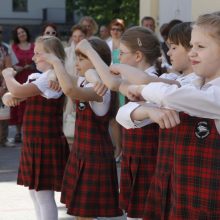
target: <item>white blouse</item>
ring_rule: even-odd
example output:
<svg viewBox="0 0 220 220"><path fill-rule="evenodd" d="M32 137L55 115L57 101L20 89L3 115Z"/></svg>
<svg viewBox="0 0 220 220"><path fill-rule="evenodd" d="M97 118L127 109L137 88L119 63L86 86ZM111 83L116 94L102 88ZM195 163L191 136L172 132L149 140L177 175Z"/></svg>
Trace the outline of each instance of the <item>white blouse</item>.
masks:
<svg viewBox="0 0 220 220"><path fill-rule="evenodd" d="M117 122L123 126L123 127L127 129L134 128L139 128L147 125L153 123L150 119L148 119L141 121L133 121L131 118L131 113L142 104L138 103L139 102L129 102L121 107L120 107L117 113L116 118ZM153 76L157 77L157 73L155 68L156 67L152 66L145 70L145 73L150 75Z"/></svg>
<svg viewBox="0 0 220 220"><path fill-rule="evenodd" d="M49 89L49 84L50 76L54 74L53 70L49 70L43 73L33 73L30 75L29 76L26 83L31 83L35 84L42 93L42 96L48 99L58 99L63 93L62 91L58 92L53 90L50 88Z"/></svg>
<svg viewBox="0 0 220 220"><path fill-rule="evenodd" d="M102 98L103 98L103 100L102 102L90 101L89 100L89 104L93 111L97 116L104 116L108 111L110 106L111 98L111 93L109 89L107 91ZM78 80L77 84L79 87L81 83L84 87L93 87L94 85L95 84L86 82L85 78L83 77L79 77Z"/></svg>
<svg viewBox="0 0 220 220"><path fill-rule="evenodd" d="M214 119L215 120L216 128L220 134L220 77L211 81L206 84L203 84L203 79L199 78L179 88L175 85L170 85L163 83L151 83L145 86L142 91L142 95L144 99L155 103L166 108L173 109L184 112L192 116Z"/></svg>
<svg viewBox="0 0 220 220"><path fill-rule="evenodd" d="M138 121L134 120L134 122L131 118L131 113L142 104L134 102L129 102L129 103L125 105L120 108L116 117L116 120L124 127L128 129L133 128L139 128L147 125L151 123L153 122L149 119L146 119L142 121ZM173 80L177 80L181 85L185 85L198 78L195 74L196 73L192 73L187 75L183 75L176 73L166 73L160 76L160 78L161 78ZM152 90L150 91L153 93L156 91ZM158 94L159 92L157 91L156 93ZM146 99L146 100L151 101L151 100ZM153 103L155 103L154 100Z"/></svg>

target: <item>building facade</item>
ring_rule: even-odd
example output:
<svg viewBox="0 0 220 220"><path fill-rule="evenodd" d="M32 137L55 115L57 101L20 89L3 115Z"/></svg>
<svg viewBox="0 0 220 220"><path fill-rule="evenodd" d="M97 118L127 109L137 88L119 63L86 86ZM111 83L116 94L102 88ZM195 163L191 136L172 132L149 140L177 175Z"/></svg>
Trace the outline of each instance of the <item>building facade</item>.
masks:
<svg viewBox="0 0 220 220"><path fill-rule="evenodd" d="M65 13L65 0L10 0L0 0L0 23L3 24L26 24L24 25L33 24L40 24L44 22L45 21L50 21L58 23L65 23L66 14Z"/></svg>
<svg viewBox="0 0 220 220"><path fill-rule="evenodd" d="M66 17L65 0L0 0L0 25L2 25L4 29L4 41L9 42L11 38L11 32L15 26L20 25L25 25L30 31L33 39L41 33L43 23L50 22L57 24L60 34L67 37L69 31L69 27L66 23Z"/></svg>
<svg viewBox="0 0 220 220"><path fill-rule="evenodd" d="M140 19L145 16L150 16L154 17L157 23L157 27L159 27L164 23L166 23L173 19L179 19L185 21L192 21L196 19L200 14L216 11L220 11L220 1L218 0L213 0L209 1L205 0L140 0Z"/></svg>

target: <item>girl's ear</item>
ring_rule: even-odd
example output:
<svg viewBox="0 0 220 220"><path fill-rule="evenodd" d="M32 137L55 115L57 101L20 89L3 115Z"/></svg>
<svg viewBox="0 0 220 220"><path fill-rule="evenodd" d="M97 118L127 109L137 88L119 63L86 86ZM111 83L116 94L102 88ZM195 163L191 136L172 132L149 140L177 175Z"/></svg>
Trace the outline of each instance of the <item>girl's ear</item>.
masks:
<svg viewBox="0 0 220 220"><path fill-rule="evenodd" d="M140 51L136 51L135 54L136 62L140 62L143 58L143 53Z"/></svg>

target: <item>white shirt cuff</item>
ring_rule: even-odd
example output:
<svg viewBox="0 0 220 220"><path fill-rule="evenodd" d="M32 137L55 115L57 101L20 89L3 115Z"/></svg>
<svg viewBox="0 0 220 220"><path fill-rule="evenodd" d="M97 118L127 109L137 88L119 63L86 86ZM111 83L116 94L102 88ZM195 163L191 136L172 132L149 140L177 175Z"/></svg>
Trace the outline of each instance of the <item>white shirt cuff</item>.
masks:
<svg viewBox="0 0 220 220"><path fill-rule="evenodd" d="M124 128L128 129L135 128L139 128L147 125L151 123L152 123L152 121L148 119L141 121L135 121L137 120L132 121L131 117L131 113L137 108L141 105L140 104L136 102L130 102L125 105L119 108L118 112L116 116L116 118L117 122L123 126Z"/></svg>

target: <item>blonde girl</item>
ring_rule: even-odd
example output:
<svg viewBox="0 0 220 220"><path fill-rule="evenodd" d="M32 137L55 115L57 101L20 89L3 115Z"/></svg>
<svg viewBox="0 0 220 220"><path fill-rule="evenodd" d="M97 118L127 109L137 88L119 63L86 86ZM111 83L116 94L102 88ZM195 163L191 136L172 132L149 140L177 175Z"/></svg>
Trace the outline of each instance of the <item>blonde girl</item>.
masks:
<svg viewBox="0 0 220 220"><path fill-rule="evenodd" d="M18 173L17 184L27 186L33 201L37 219L42 220L54 220L58 219L58 212L54 197L54 191L60 191L64 170L69 153L68 145L65 137L62 131L62 121L64 98L63 93L54 91L49 88L49 81L54 74L54 69L49 63L44 60L39 60L40 54L48 52L55 54L62 63L64 63L65 53L60 40L55 37L39 37L36 41L33 59L38 70L43 73L32 73L25 84L21 84L15 80L14 76L16 73L12 68L8 68L3 71L3 75L9 92L4 95L3 100L5 104L10 106L19 104L20 101L26 99L26 108L23 121L23 143L19 167Z"/></svg>

